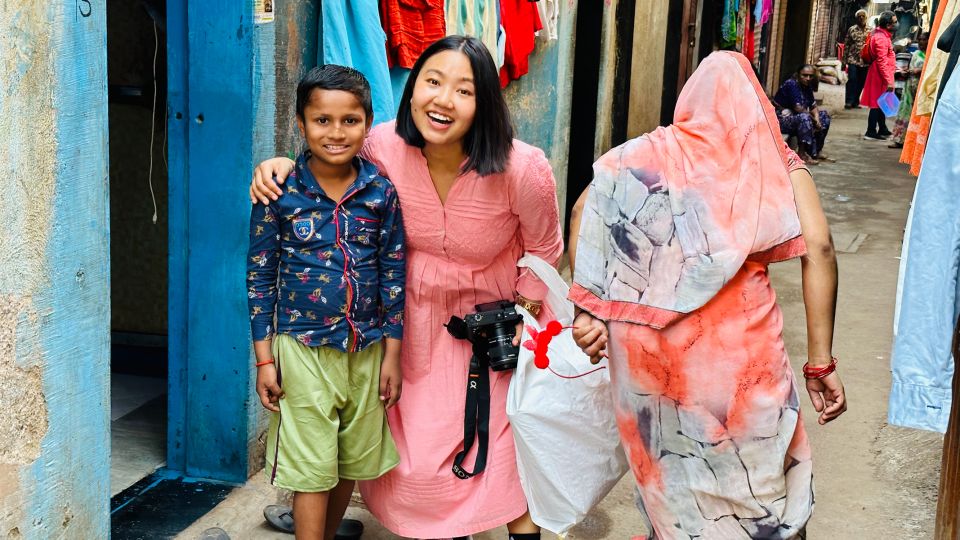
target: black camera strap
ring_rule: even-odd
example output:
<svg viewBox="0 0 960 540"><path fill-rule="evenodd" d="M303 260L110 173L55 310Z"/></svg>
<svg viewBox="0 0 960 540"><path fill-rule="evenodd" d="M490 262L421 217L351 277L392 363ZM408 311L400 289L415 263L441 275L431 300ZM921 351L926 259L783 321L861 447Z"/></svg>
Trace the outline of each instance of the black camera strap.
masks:
<svg viewBox="0 0 960 540"><path fill-rule="evenodd" d="M489 369L487 363L487 355L485 347L474 345L470 364L465 405L464 435L463 450L456 455L452 469L457 477L465 480L483 472L486 466L489 434L490 394ZM475 436L478 440L477 453L473 471L469 472L462 466L467 454L474 445Z"/></svg>

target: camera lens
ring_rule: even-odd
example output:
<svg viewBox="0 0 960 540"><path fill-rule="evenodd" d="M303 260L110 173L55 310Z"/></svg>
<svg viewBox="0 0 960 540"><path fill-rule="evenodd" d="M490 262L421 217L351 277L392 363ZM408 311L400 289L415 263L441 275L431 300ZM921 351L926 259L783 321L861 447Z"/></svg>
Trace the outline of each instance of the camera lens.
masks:
<svg viewBox="0 0 960 540"><path fill-rule="evenodd" d="M515 328L513 324L508 323L496 322L489 330L487 336L488 352L490 368L494 371L502 371L516 369L518 359L519 347L513 345L513 340L515 333Z"/></svg>

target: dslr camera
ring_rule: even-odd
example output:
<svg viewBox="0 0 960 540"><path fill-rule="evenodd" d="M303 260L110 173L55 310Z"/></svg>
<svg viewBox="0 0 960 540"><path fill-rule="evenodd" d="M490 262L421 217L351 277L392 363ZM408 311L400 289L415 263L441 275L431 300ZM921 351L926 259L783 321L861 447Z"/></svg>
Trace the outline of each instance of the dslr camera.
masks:
<svg viewBox="0 0 960 540"><path fill-rule="evenodd" d="M518 359L519 347L513 345L517 323L524 319L517 313L514 302L501 300L474 306L477 313L469 314L462 319L453 318L447 326L449 332L456 338L465 339L487 351L489 367L494 371L504 371L516 368Z"/></svg>

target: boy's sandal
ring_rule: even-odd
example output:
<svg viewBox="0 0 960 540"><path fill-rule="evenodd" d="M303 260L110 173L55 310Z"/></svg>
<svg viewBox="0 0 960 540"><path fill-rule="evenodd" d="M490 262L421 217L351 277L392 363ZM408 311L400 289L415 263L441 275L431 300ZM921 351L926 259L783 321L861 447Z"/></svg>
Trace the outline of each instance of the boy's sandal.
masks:
<svg viewBox="0 0 960 540"><path fill-rule="evenodd" d="M292 514L292 508L284 505L269 505L264 508L263 513L265 519L268 524L274 528L280 531L292 534L294 533L294 522Z"/></svg>
<svg viewBox="0 0 960 540"><path fill-rule="evenodd" d="M289 506L281 505L270 505L264 508L263 515L268 524L280 531L292 534L294 533L294 522L292 510ZM350 519L342 519L337 529L335 536L335 540L360 540L364 527L361 521Z"/></svg>
<svg viewBox="0 0 960 540"><path fill-rule="evenodd" d="M343 518L339 524L335 536L335 540L360 540L364 529L363 523L358 520Z"/></svg>

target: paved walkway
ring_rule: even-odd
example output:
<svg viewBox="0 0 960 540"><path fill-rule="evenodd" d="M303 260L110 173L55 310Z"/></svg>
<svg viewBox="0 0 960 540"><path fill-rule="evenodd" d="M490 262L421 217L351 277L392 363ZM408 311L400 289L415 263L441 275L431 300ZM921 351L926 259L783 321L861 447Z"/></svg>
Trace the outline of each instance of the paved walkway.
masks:
<svg viewBox="0 0 960 540"><path fill-rule="evenodd" d="M816 425L808 399L804 398L804 412L814 451L817 505L808 530L810 539L858 540L880 538L928 538L932 535L942 439L939 435L888 426L885 421L890 380L889 359L893 308L902 232L915 181L897 161L899 151L886 148L886 144L860 140L866 125L866 110L836 111L826 151L838 161L813 168L840 255L840 293L835 351L841 360L840 371L848 390L850 409L840 420L824 428ZM262 507L278 500L278 495L259 474L177 538L194 539L207 527L221 526L235 539L292 538L266 529L261 516ZM633 482L628 476L568 538L577 539L626 539L642 533L633 504ZM799 263L795 261L774 266L771 271L785 317L785 340L797 373L804 360L806 346ZM397 538L385 530L356 501L348 515L364 520L368 531L363 538L373 540ZM475 540L505 539L507 534L503 528L475 536Z"/></svg>

